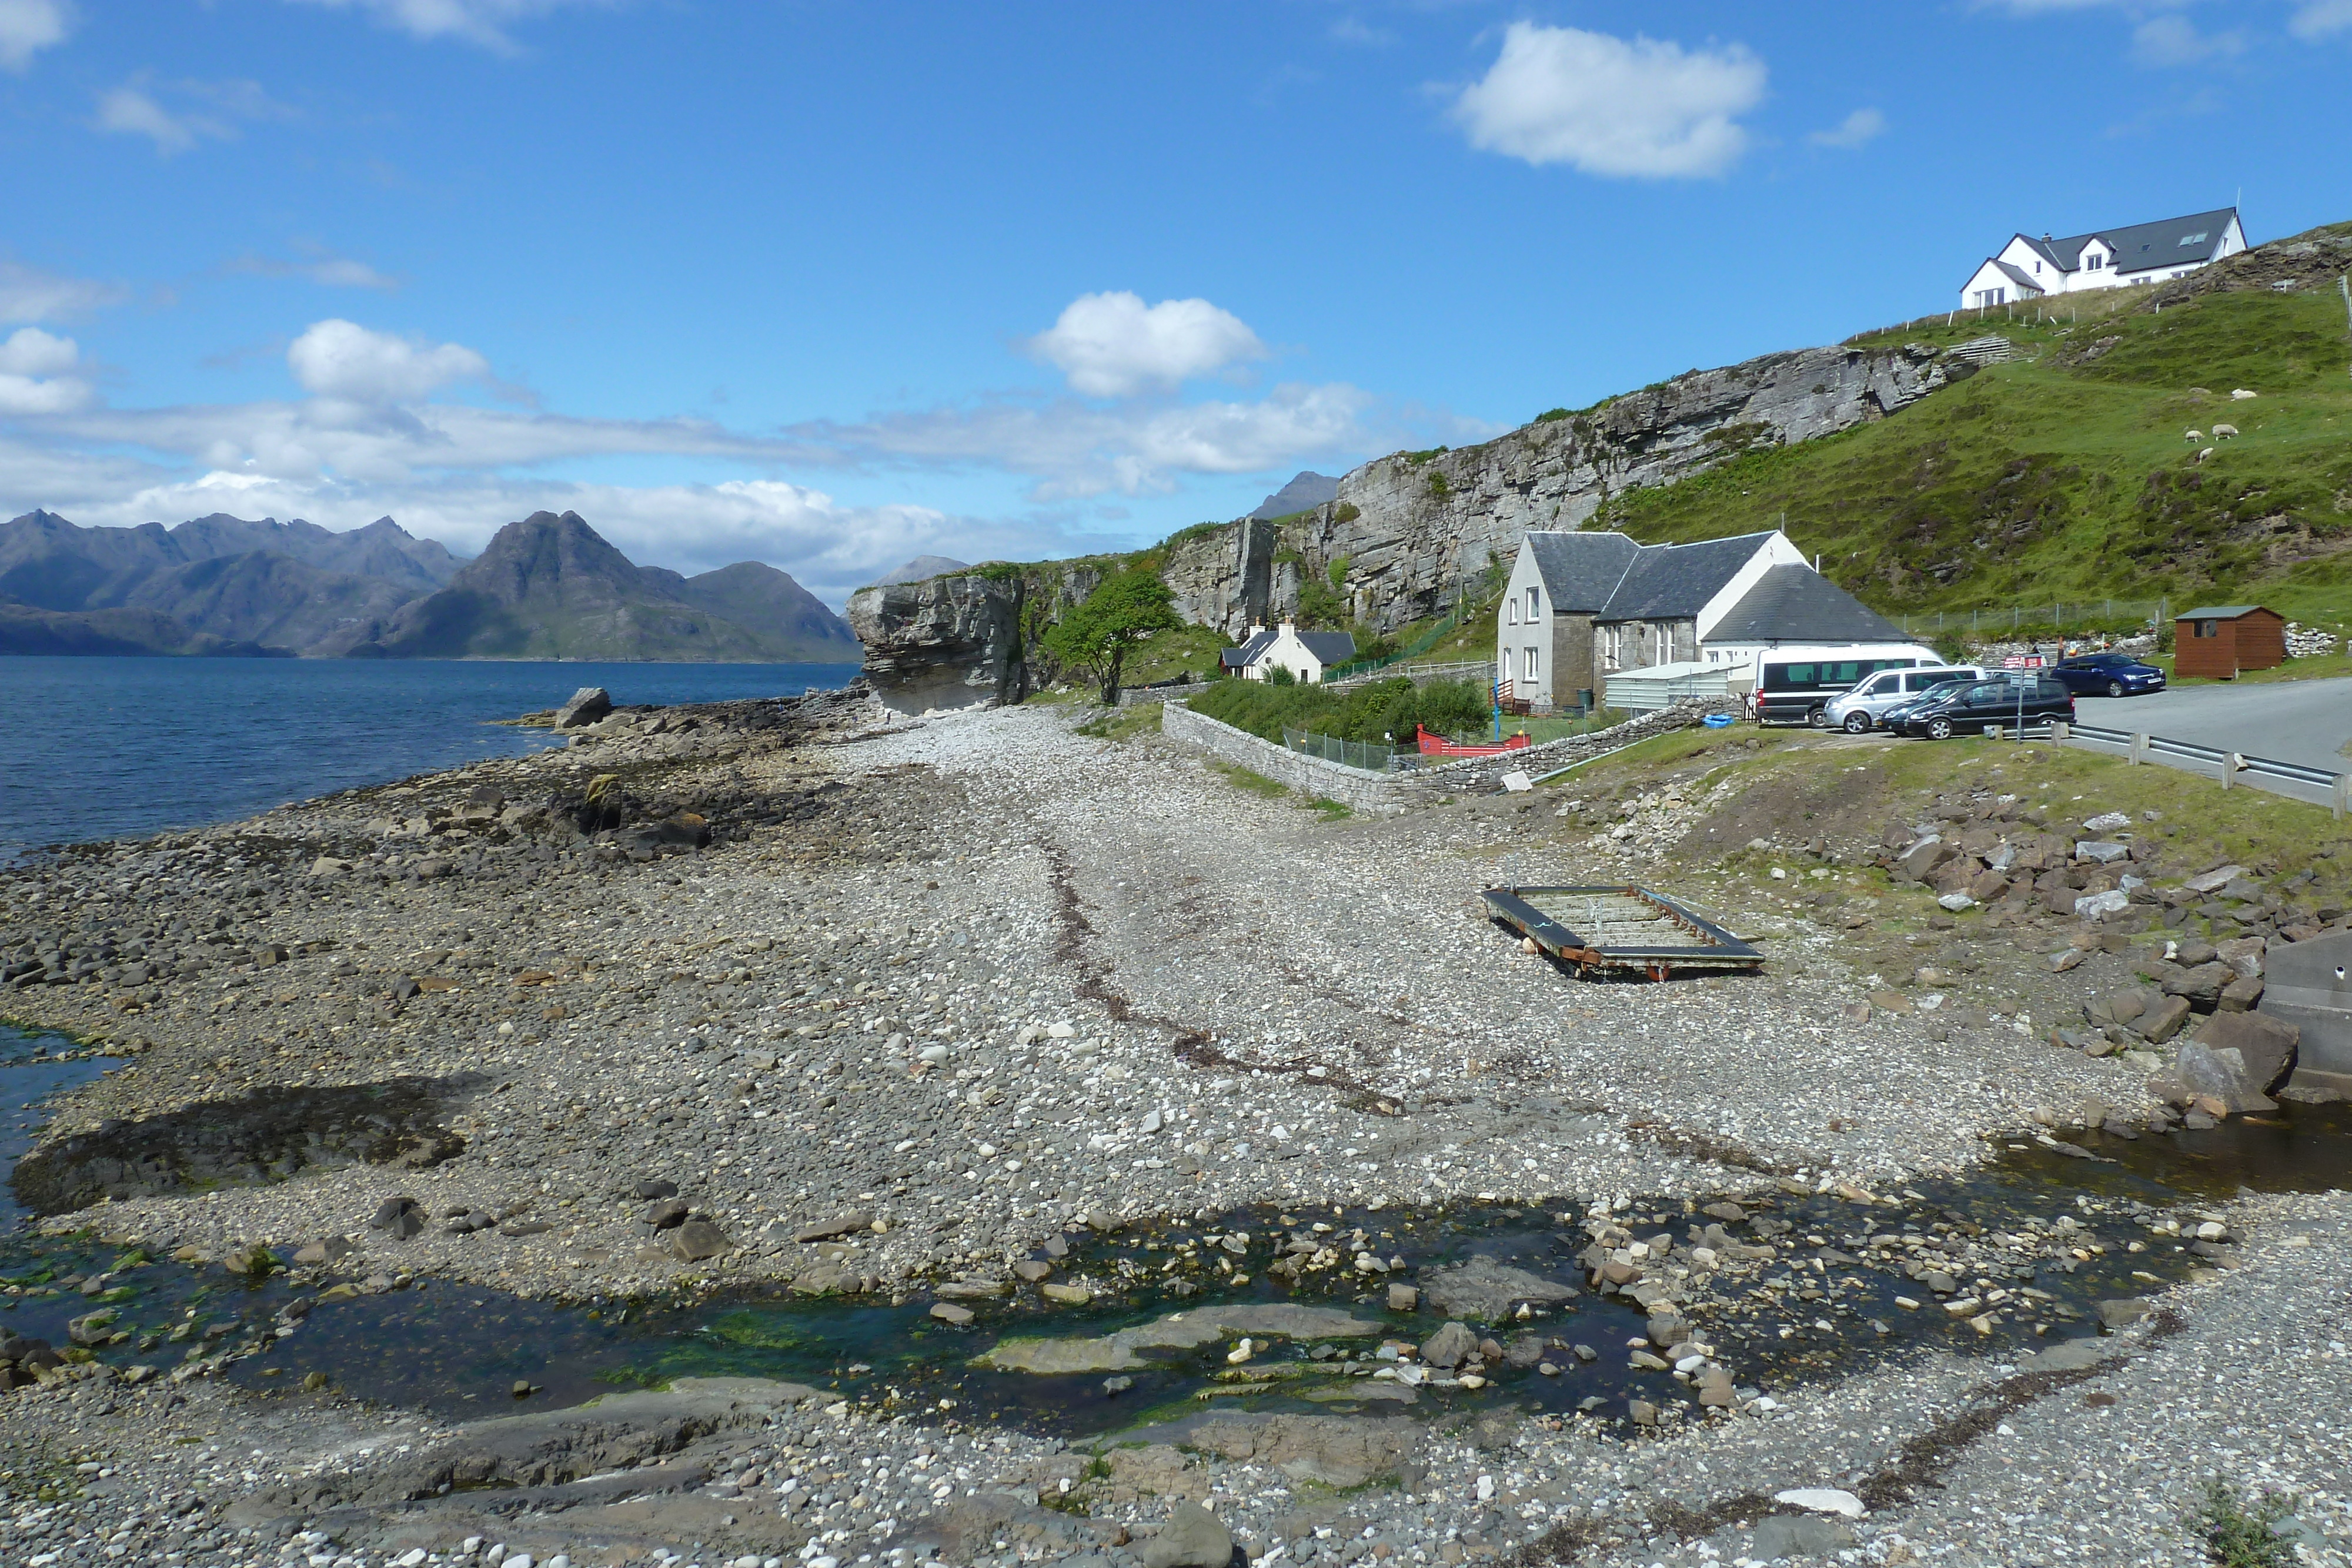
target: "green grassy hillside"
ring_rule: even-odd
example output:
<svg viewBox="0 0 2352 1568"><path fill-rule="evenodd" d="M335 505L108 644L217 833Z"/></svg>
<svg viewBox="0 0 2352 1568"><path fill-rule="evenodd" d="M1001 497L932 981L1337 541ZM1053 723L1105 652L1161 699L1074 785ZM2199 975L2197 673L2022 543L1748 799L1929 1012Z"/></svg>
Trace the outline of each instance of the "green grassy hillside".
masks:
<svg viewBox="0 0 2352 1568"><path fill-rule="evenodd" d="M2146 289L2058 303L2059 320L1962 319L1856 338L1856 347L1921 340L1945 344L1998 330L2029 358L1987 368L1891 417L1824 439L1746 457L1670 486L1616 497L1595 521L1652 542L1704 539L1782 524L1801 549L1821 554L1823 571L1883 612L1958 611L2111 598L2258 600L2304 621L2352 621L2352 340L2332 267L2285 293L2264 287L2206 292L2156 307ZM2214 423L2235 424L2237 439L2213 440Z"/></svg>

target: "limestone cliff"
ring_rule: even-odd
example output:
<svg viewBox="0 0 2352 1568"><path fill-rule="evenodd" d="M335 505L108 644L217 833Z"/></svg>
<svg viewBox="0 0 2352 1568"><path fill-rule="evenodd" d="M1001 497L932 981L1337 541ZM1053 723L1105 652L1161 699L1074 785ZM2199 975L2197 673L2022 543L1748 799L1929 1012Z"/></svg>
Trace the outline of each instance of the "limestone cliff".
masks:
<svg viewBox="0 0 2352 1568"><path fill-rule="evenodd" d="M1746 452L1830 434L1895 412L1962 374L1924 347L1892 351L1829 348L1774 354L1723 369L1693 372L1573 414L1537 422L1478 446L1428 455L1399 454L1374 460L1343 476L1334 500L1276 527L1252 518L1180 538L1171 549L1166 575L1186 618L1236 635L1253 620L1296 612L1301 577L1345 560L1341 589L1352 618L1385 631L1442 612L1460 594L1478 589L1491 562L1508 562L1528 529L1580 528L1610 496L1634 486L1664 485Z"/></svg>

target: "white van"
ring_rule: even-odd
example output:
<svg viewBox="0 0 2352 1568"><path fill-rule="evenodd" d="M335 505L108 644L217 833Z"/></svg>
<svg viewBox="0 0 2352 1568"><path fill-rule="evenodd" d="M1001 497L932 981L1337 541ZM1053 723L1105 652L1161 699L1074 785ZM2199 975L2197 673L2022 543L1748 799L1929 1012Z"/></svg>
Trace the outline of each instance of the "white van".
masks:
<svg viewBox="0 0 2352 1568"><path fill-rule="evenodd" d="M1881 671L1823 705L1821 724L1855 735L1868 733L1888 709L1907 702L1937 685L1991 678L1982 670L1973 666L1944 666Z"/></svg>
<svg viewBox="0 0 2352 1568"><path fill-rule="evenodd" d="M1924 645L1884 643L1788 647L1763 650L1755 655L1755 705L1758 720L1763 724L1825 724L1827 703L1882 671L1948 667L1944 659Z"/></svg>

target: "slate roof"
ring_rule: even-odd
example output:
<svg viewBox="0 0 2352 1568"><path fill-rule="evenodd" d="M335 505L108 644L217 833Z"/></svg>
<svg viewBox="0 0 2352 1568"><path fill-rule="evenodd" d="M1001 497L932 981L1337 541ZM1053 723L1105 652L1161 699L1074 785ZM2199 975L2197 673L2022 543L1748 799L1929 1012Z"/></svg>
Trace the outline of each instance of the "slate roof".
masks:
<svg viewBox="0 0 2352 1568"><path fill-rule="evenodd" d="M2200 619L2234 620L2267 607L2256 605L2202 607L2176 612L2175 620L2197 620Z"/></svg>
<svg viewBox="0 0 2352 1568"><path fill-rule="evenodd" d="M1993 262L1995 267L2009 277L2021 288L2035 294L2046 293L2045 286L2021 269L1996 258Z"/></svg>
<svg viewBox="0 0 2352 1568"><path fill-rule="evenodd" d="M1772 536L1769 531L1688 544L1641 548L1596 620L1602 622L1685 619L1694 617L1742 570Z"/></svg>
<svg viewBox="0 0 2352 1568"><path fill-rule="evenodd" d="M1780 642L1832 644L1909 641L1904 631L1807 566L1786 564L1769 568L1752 588L1723 616L1708 634L1709 643Z"/></svg>
<svg viewBox="0 0 2352 1568"><path fill-rule="evenodd" d="M1229 669L1247 668L1277 639L1278 633L1276 630L1260 630L1240 647L1223 649L1220 654L1222 665Z"/></svg>
<svg viewBox="0 0 2352 1568"><path fill-rule="evenodd" d="M1346 632L1300 632L1294 634L1325 667L1346 662L1353 657L1356 650L1352 634Z"/></svg>
<svg viewBox="0 0 2352 1568"><path fill-rule="evenodd" d="M1613 532L1566 532L1531 531L1524 537L1533 551L1551 608L1571 613L1598 614L1606 607L1611 595L1642 547L1626 535Z"/></svg>
<svg viewBox="0 0 2352 1568"><path fill-rule="evenodd" d="M2157 222L2095 231L2054 240L2021 236L2064 272L2079 271L2083 248L2094 238L2104 240L2115 253L2114 271L2131 272L2192 262L2211 261L2237 210L2230 207ZM2195 245L2182 246L2183 238L2202 235Z"/></svg>
<svg viewBox="0 0 2352 1568"><path fill-rule="evenodd" d="M1597 622L1692 618L1731 580L1772 536L1770 531L1683 545L1642 546L1623 534L1530 531L1525 537L1535 556L1553 611L1592 615Z"/></svg>

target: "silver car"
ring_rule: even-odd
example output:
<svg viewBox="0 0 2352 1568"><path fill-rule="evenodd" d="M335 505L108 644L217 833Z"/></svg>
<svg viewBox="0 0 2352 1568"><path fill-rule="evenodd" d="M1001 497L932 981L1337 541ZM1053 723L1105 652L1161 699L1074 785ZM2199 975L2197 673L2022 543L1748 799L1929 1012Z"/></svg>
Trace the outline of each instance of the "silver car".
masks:
<svg viewBox="0 0 2352 1568"><path fill-rule="evenodd" d="M1973 666L1954 666L1887 670L1874 674L1824 705L1822 722L1825 727L1841 728L1851 734L1868 734L1888 709L1915 700L1932 687L1950 683L1988 679L1986 673Z"/></svg>

